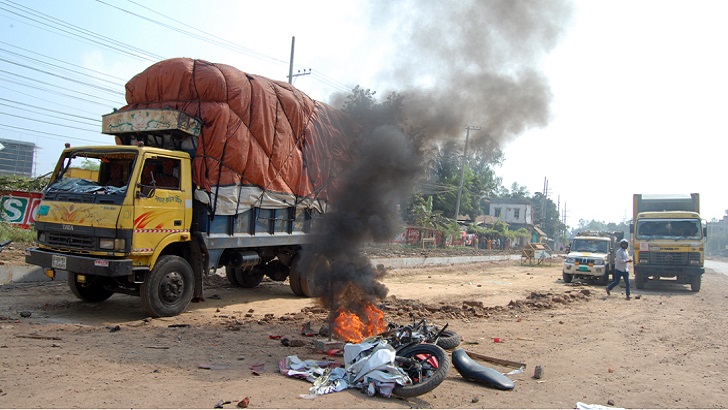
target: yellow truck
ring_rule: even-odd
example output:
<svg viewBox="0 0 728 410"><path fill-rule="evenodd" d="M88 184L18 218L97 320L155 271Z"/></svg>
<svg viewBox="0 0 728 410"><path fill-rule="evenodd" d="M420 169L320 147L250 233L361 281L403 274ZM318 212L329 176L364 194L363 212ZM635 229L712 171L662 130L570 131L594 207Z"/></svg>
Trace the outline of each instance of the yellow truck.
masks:
<svg viewBox="0 0 728 410"><path fill-rule="evenodd" d="M700 200L699 193L662 195L638 194L633 195L633 219L630 229L632 236L635 283L637 288L642 290L650 280L656 281L667 278L672 278L680 284L689 284L692 291L697 292L701 289L702 276L704 272L704 254L707 229L703 224L700 214Z"/></svg>
<svg viewBox="0 0 728 410"><path fill-rule="evenodd" d="M346 156L347 123L345 117L327 105L316 102L288 84L241 72L229 66L189 59L175 59L159 62L127 82L127 105L103 117L103 133L115 136L117 145L69 147L62 152L39 207L36 225L38 247L26 250L26 262L43 267L51 279L59 271L67 272L69 289L83 301L102 302L116 293L138 295L146 312L153 317L176 315L184 311L192 300L204 300L203 276L223 267L232 285L249 288L257 286L266 276L278 282L290 278L290 287L295 295L310 296L310 277L297 269L303 245L309 242L313 222L329 208L329 195ZM81 165L99 170L87 175L73 171Z"/></svg>

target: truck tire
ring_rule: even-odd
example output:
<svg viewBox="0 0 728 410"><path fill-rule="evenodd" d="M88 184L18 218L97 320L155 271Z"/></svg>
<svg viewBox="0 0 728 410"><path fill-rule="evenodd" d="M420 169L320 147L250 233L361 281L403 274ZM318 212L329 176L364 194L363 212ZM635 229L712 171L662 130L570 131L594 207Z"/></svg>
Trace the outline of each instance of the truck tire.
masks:
<svg viewBox="0 0 728 410"><path fill-rule="evenodd" d="M298 266L300 259L300 255L296 255L293 260L290 267L289 278L289 284L291 289L295 295L303 297L307 296L303 289L302 285L302 281L301 274L299 271Z"/></svg>
<svg viewBox="0 0 728 410"><path fill-rule="evenodd" d="M142 305L148 314L153 317L175 316L184 311L191 301L194 289L194 275L191 267L185 259L174 255L166 255L160 257L155 266L141 285L140 294Z"/></svg>
<svg viewBox="0 0 728 410"><path fill-rule="evenodd" d="M645 284L647 281L647 276L641 273L636 273L635 276L635 284L637 289L644 289Z"/></svg>
<svg viewBox="0 0 728 410"><path fill-rule="evenodd" d="M244 288L253 288L259 285L262 281L265 273L257 266L248 269L240 268L235 268L229 265L226 268L226 275L233 285ZM232 281L228 272L232 272L234 282Z"/></svg>
<svg viewBox="0 0 728 410"><path fill-rule="evenodd" d="M230 284L235 287L241 287L241 285L237 280L235 272L235 269L231 266L226 264L225 268L226 272L226 276Z"/></svg>
<svg viewBox="0 0 728 410"><path fill-rule="evenodd" d="M701 287L702 275L696 275L691 278L690 285L692 293L693 292L699 292Z"/></svg>
<svg viewBox="0 0 728 410"><path fill-rule="evenodd" d="M567 283L571 283L573 279L573 275L565 272L562 272L562 277L564 282Z"/></svg>
<svg viewBox="0 0 728 410"><path fill-rule="evenodd" d="M104 285L107 280L107 278L94 275L85 275L86 279L85 283L79 283L76 279L76 273L70 272L68 274L68 285L73 294L78 298L84 301L93 303L105 301L106 300L113 295L113 291L105 289Z"/></svg>

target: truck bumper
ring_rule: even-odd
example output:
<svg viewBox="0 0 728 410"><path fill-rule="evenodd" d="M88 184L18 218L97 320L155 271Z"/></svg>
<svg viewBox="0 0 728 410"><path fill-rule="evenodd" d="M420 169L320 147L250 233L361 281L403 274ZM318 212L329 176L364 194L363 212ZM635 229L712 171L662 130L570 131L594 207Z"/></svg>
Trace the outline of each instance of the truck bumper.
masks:
<svg viewBox="0 0 728 410"><path fill-rule="evenodd" d="M26 263L57 270L92 275L111 277L127 276L132 274L132 259L110 259L91 256L68 255L56 252L51 252L35 248L28 248L25 253L26 257Z"/></svg>
<svg viewBox="0 0 728 410"><path fill-rule="evenodd" d="M671 276L696 276L704 274L704 267L680 266L670 266L646 264L640 264L638 265L634 265L635 274L645 274L649 276L656 275L668 277Z"/></svg>

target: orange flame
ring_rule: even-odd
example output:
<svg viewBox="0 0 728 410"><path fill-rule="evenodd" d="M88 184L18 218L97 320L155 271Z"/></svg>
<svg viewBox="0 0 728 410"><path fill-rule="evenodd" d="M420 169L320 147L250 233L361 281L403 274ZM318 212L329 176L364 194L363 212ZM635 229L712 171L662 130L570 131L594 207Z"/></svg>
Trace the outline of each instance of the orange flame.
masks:
<svg viewBox="0 0 728 410"><path fill-rule="evenodd" d="M385 331L387 327L384 317L384 313L371 303L364 305L360 312L356 313L348 311L342 306L337 311L337 316L334 320L333 325L333 333L338 339L356 343L360 342L367 337L376 335Z"/></svg>

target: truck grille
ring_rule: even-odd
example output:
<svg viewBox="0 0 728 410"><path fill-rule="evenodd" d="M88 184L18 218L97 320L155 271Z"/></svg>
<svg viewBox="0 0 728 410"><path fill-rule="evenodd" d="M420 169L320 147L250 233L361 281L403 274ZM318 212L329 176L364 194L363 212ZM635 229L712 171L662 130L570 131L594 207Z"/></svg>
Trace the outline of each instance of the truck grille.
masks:
<svg viewBox="0 0 728 410"><path fill-rule="evenodd" d="M581 265L584 265L595 264L595 259L589 258L575 258L575 263L577 263Z"/></svg>
<svg viewBox="0 0 728 410"><path fill-rule="evenodd" d="M94 246L94 239L92 236L66 233L60 232L47 232L47 244L51 246L56 246L70 248L93 250Z"/></svg>
<svg viewBox="0 0 728 410"><path fill-rule="evenodd" d="M684 265L689 265L689 261L700 260L700 253L698 252L640 252L640 260L648 260L650 264L679 266Z"/></svg>

